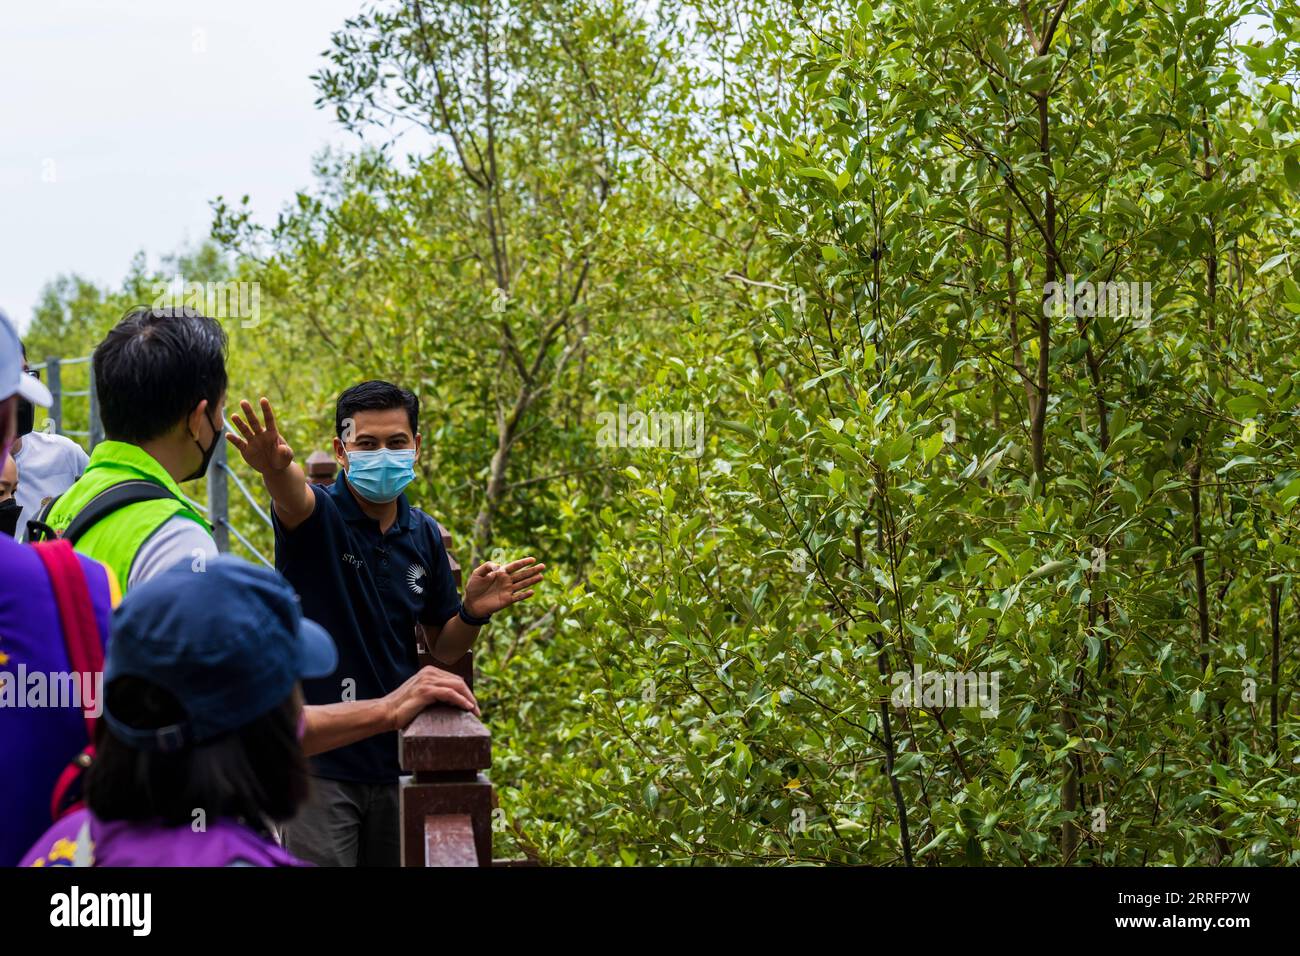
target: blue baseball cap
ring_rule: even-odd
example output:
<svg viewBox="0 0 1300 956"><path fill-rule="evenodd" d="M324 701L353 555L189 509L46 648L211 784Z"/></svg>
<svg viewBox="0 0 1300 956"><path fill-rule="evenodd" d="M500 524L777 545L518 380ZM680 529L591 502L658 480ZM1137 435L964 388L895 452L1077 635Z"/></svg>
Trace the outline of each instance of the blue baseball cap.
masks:
<svg viewBox="0 0 1300 956"><path fill-rule="evenodd" d="M287 700L298 679L328 676L337 667L337 650L326 629L303 618L296 592L280 574L224 554L197 568L184 561L129 591L113 615L105 668L105 686L124 675L144 679L170 692L184 709L187 719L163 728L135 728L117 719L106 704L102 715L114 736L140 750L173 751L205 741L245 726Z"/></svg>

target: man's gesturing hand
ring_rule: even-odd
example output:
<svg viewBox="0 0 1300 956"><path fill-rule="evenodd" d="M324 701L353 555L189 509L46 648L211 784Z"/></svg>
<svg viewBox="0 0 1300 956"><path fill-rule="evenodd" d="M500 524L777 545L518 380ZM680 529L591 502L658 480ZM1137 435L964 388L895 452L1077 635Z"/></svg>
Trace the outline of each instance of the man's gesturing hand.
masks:
<svg viewBox="0 0 1300 956"><path fill-rule="evenodd" d="M267 398L263 397L260 402L265 424L261 424L250 403L246 400L240 402L246 421L236 414L231 416L231 420L243 437L227 432L227 440L239 450L246 464L261 474L266 475L285 470L293 461L295 453L279 433L272 408Z"/></svg>
<svg viewBox="0 0 1300 956"><path fill-rule="evenodd" d="M536 558L526 557L502 566L489 562L475 568L465 586L464 605L467 613L476 617L484 617L534 595L532 587L541 581L545 565L535 564Z"/></svg>
<svg viewBox="0 0 1300 956"><path fill-rule="evenodd" d="M479 717L480 713L475 697L461 677L431 666L425 666L400 687L383 698L392 715L390 723L393 729L400 730L410 724L419 713L432 704L444 703L470 711Z"/></svg>

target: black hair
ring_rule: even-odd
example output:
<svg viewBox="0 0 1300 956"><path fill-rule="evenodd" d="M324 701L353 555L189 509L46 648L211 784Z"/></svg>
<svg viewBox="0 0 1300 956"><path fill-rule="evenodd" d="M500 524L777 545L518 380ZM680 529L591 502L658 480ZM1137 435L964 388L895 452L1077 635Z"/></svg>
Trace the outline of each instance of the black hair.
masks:
<svg viewBox="0 0 1300 956"><path fill-rule="evenodd" d="M194 810L202 809L211 822L220 817L240 819L257 830L265 819L280 821L291 819L308 796L309 768L297 734L300 705L296 694L242 728L180 750L166 753L140 750L116 738L102 719L96 726L96 754L85 778L86 807L101 821L140 821L156 819L173 826L194 823ZM173 694L145 679L122 675L107 687L106 704L117 719L136 729L157 729L185 719L185 710Z"/></svg>
<svg viewBox="0 0 1300 956"><path fill-rule="evenodd" d="M127 312L96 348L93 357L96 391L106 438L139 443L162 436L184 419L204 399L214 406L227 388L227 375L225 366L226 336L220 324L190 308L136 308Z"/></svg>
<svg viewBox="0 0 1300 956"><path fill-rule="evenodd" d="M360 411L402 408L406 410L413 438L418 434L419 400L412 392L382 380L370 380L348 388L339 396L336 406L336 435L341 438L345 429L345 422Z"/></svg>

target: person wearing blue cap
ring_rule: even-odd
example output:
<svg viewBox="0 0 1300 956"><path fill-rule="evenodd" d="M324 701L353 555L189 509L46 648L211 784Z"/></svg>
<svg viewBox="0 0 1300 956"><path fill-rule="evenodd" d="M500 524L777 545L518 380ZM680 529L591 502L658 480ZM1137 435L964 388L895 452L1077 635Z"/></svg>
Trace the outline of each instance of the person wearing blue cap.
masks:
<svg viewBox="0 0 1300 956"><path fill-rule="evenodd" d="M300 680L331 674L338 662L334 643L323 627L303 617L293 588L277 573L232 556L220 556L201 570L179 564L130 591L113 616L113 636L105 667L105 702L98 733L98 754L86 781L87 808L63 819L34 844L23 865L171 866L304 865L279 845L274 824L290 819L308 796L310 781L301 739L304 722Z"/></svg>

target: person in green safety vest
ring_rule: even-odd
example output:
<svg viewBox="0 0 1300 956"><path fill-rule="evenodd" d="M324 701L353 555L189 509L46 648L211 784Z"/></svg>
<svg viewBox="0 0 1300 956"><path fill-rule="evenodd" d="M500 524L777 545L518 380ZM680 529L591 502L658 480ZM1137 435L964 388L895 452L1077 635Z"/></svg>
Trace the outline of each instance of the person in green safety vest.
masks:
<svg viewBox="0 0 1300 956"><path fill-rule="evenodd" d="M167 493L164 497L128 502L94 524L74 543L77 550L111 567L126 591L185 559L200 568L218 553L207 521L185 500L178 483L202 477L222 435L227 375L225 365L226 335L218 322L189 309L131 309L97 347L92 360L101 419L106 439L95 446L83 476L59 497L44 522L62 533L91 500L112 487L134 479L151 482Z"/></svg>
<svg viewBox="0 0 1300 956"><path fill-rule="evenodd" d="M128 312L97 347L92 358L98 402L106 439L95 446L83 476L56 500L43 521L62 534L94 498L130 480L150 483L158 497L133 501L109 512L76 539L75 550L112 568L125 592L184 560L200 571L218 552L208 524L181 496L179 483L203 477L223 432L227 377L225 362L227 338L219 322L188 308L137 308ZM387 696L305 708L304 750L309 756L385 732L402 729L428 705L442 702L478 713L476 699L460 677L427 665Z"/></svg>

